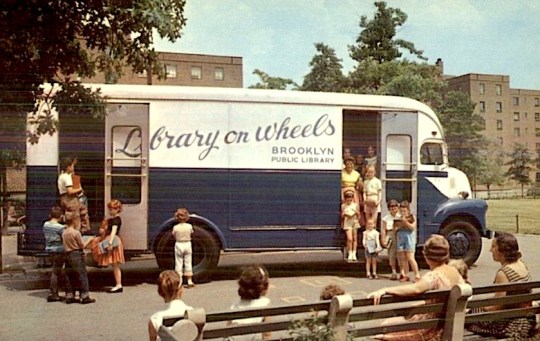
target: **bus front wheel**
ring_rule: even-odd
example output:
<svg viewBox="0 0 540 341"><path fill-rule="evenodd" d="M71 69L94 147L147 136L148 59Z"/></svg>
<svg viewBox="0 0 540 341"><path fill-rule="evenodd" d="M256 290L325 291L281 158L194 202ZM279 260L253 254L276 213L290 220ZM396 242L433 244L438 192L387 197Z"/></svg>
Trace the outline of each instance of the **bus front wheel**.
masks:
<svg viewBox="0 0 540 341"><path fill-rule="evenodd" d="M194 232L192 240L192 247L193 253L192 262L194 278L197 282L205 282L210 280L210 274L217 266L219 260L220 248L213 234L200 226L194 225ZM161 270L174 269L175 267L174 250L175 240L170 230L166 230L161 233L158 242L155 255L158 265Z"/></svg>
<svg viewBox="0 0 540 341"><path fill-rule="evenodd" d="M450 258L459 258L466 262L470 266L476 262L480 254L482 246L482 241L481 236L477 229L470 222L464 221L452 221L441 230L441 234L447 239L450 245Z"/></svg>

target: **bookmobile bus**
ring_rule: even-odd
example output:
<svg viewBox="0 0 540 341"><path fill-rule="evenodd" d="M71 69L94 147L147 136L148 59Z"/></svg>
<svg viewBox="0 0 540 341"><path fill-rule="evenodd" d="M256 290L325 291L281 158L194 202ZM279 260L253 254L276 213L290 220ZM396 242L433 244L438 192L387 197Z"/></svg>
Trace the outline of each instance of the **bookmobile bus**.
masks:
<svg viewBox="0 0 540 341"><path fill-rule="evenodd" d="M375 146L378 157L377 173L382 182L382 215L386 214L385 202L390 199L409 200L418 221L418 247L433 233L443 234L450 241L452 258L462 258L471 265L479 256L483 237L489 237L486 221L487 204L484 200L459 198L458 192L470 192L470 185L464 173L449 166L441 123L433 111L422 103L402 97L268 90L128 85L98 85L107 100L107 117L102 121L80 114L61 115L57 134L42 137L39 143L27 147L27 229L18 237L18 254L23 255L43 255L44 241L42 226L51 206L58 202L56 183L61 157L74 156L79 159L76 169L86 194L92 223L96 227L106 214L105 205L112 197L124 202L122 236L127 256L153 252L160 268L174 268L174 241L170 232L176 222L172 215L178 207L186 207L192 214L190 220L195 230L193 241L195 277L206 275L216 267L223 251L341 250L345 242L340 223L342 152L345 146L355 154L363 154L370 145Z"/></svg>

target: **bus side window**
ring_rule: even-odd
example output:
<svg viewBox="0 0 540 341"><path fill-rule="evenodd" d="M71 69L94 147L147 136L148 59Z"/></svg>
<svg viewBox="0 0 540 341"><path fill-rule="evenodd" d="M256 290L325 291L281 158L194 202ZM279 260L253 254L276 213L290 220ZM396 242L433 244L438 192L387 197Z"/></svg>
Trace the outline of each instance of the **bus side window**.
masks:
<svg viewBox="0 0 540 341"><path fill-rule="evenodd" d="M439 165L443 164L443 157L442 144L429 142L423 144L420 150L421 157L420 160L421 164L430 165Z"/></svg>

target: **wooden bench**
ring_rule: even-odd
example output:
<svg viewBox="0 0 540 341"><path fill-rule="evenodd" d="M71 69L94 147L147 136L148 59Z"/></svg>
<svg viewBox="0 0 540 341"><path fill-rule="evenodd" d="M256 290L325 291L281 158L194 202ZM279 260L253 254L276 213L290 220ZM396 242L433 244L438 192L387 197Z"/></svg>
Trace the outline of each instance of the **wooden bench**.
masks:
<svg viewBox="0 0 540 341"><path fill-rule="evenodd" d="M349 334L358 339L389 332L441 326L444 331L443 340L458 340L463 338L465 312L467 300L473 292L469 285L460 285L447 290L429 292L413 298L389 296L383 297L381 304L373 307L373 300L365 298L353 300L350 295L335 296L331 301L323 301L315 303L237 311L218 312L206 314L204 309L196 309L186 312L185 317L165 318L158 332L162 340L185 341L216 339L237 335L271 332L271 340L294 340L288 331L295 322L317 319L320 323L329 325L335 333L335 341L345 341ZM380 322L388 317L403 316L418 313L435 313L442 317L421 321L412 321L381 326ZM268 317L268 321L260 323L239 325L227 325L228 321L252 317ZM433 303L425 304L424 300L432 301L435 299L442 303Z"/></svg>
<svg viewBox="0 0 540 341"><path fill-rule="evenodd" d="M520 303L533 302L532 307L522 308L505 308L496 311L477 313L471 313L466 315L465 320L465 324L486 321L490 321L499 320L505 318L517 318L540 314L540 306L534 301L540 301L540 281L534 281L532 282L518 283L498 284L487 286L473 288L473 298L468 303L466 307L472 309L495 305L501 306ZM466 331L464 340L491 340L483 336L477 335ZM494 297L495 292L507 292L506 296L498 297ZM534 339L540 339L538 335Z"/></svg>

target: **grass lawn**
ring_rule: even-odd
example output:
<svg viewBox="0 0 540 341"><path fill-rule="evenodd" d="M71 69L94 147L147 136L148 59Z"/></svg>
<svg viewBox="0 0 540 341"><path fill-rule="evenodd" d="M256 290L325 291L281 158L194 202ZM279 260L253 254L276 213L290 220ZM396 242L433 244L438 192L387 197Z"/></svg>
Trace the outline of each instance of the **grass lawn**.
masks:
<svg viewBox="0 0 540 341"><path fill-rule="evenodd" d="M529 234L540 234L540 199L524 199L518 198L516 199L487 200L489 207L487 213L487 224L489 229L497 231L503 231L512 233ZM516 219L516 215L518 216L519 226L519 232L518 229Z"/></svg>

